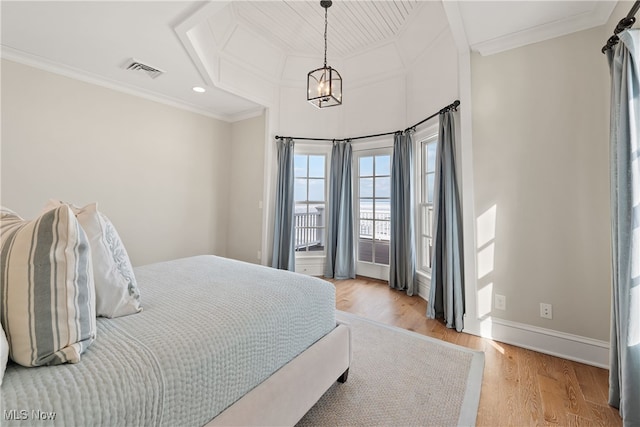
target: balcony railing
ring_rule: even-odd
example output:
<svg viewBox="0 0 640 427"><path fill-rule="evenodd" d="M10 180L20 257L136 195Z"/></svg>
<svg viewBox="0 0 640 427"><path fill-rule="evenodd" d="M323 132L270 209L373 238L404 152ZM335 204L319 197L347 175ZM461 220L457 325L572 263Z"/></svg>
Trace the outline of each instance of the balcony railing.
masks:
<svg viewBox="0 0 640 427"><path fill-rule="evenodd" d="M324 207L315 207L316 212L298 212L294 213L295 234L295 251L306 250L322 250L324 247L324 235L325 231L324 212Z"/></svg>
<svg viewBox="0 0 640 427"><path fill-rule="evenodd" d="M325 241L325 211L324 207L315 207L316 212L298 212L294 213L295 234L295 250L300 251L307 250L311 251L316 250L324 250ZM387 212L379 212L374 215L374 211L360 211L359 232L359 238L361 241L374 240L379 243L388 244L390 237L390 214Z"/></svg>
<svg viewBox="0 0 640 427"><path fill-rule="evenodd" d="M358 246L359 260L381 264L388 264L389 254L389 243L391 235L389 212L377 212L374 216L374 211L360 211ZM295 229L295 251L323 251L325 244L325 218L324 207L315 207L316 212L298 212L294 213ZM426 269L430 268L432 249L432 243L430 235L431 230L422 231L419 242L422 246L420 252L422 256L421 268ZM426 213L429 225L432 220L432 205L421 206L421 211Z"/></svg>
<svg viewBox="0 0 640 427"><path fill-rule="evenodd" d="M361 239L374 238L377 240L382 240L389 241L391 236L390 227L390 212L376 212L374 216L374 211L360 211L359 213L360 218L359 225L359 236ZM375 222L375 230L373 229Z"/></svg>

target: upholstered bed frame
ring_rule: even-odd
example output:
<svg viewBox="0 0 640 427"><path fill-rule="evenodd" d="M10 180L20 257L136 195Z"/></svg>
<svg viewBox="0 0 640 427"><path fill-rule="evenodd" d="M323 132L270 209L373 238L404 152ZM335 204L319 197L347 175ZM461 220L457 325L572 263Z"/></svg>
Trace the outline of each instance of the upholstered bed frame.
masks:
<svg viewBox="0 0 640 427"><path fill-rule="evenodd" d="M351 359L351 337L348 325L339 323L334 330L326 335L271 376L225 410L208 423L207 427L218 426L295 425L332 385L335 381L346 382Z"/></svg>
<svg viewBox="0 0 640 427"><path fill-rule="evenodd" d="M139 313L113 318L96 319L96 338L78 363L32 368L10 363L3 377L0 407L17 411L31 408L56 413L56 425L155 425L162 426L185 425L295 425L336 381L345 381L351 358L351 338L349 325L337 324L335 316L335 288L328 282L315 278L204 254L135 268L135 277L144 299L144 310ZM23 418L9 417L2 424L18 426Z"/></svg>

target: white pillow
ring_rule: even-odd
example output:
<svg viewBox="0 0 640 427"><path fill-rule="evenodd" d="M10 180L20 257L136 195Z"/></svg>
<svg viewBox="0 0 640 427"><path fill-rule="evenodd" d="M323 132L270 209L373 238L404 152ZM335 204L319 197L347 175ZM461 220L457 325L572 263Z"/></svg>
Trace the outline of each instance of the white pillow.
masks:
<svg viewBox="0 0 640 427"><path fill-rule="evenodd" d="M97 204L93 203L81 208L72 205L68 205L74 213L88 237L91 248L96 296L96 312L98 316L113 318L136 313L141 311L140 296L131 263L126 250L115 228L108 218L97 210ZM55 208L67 204L54 200L50 200L44 209Z"/></svg>
<svg viewBox="0 0 640 427"><path fill-rule="evenodd" d="M45 213L30 222L3 209L0 218L0 322L8 340L10 358L24 367L80 362L81 355L94 340L96 335L95 297L90 249L87 237L71 210L65 205Z"/></svg>
<svg viewBox="0 0 640 427"><path fill-rule="evenodd" d="M9 351L9 347L7 339L3 329L0 326L0 385L1 385L8 361Z"/></svg>

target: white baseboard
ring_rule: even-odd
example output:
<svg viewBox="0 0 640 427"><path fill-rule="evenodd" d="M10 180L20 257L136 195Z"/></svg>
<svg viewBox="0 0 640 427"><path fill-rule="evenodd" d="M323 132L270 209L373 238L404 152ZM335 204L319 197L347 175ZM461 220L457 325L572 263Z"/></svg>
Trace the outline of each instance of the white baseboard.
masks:
<svg viewBox="0 0 640 427"><path fill-rule="evenodd" d="M497 318L487 318L482 323L480 336L558 357L607 369L609 368L609 342L548 329L506 320Z"/></svg>
<svg viewBox="0 0 640 427"><path fill-rule="evenodd" d="M607 369L609 368L609 343L604 341L525 324L502 319L489 317L480 322L481 326L479 331L464 330L464 332L483 337L550 355ZM430 286L430 280L425 276L418 275L418 295L428 301Z"/></svg>

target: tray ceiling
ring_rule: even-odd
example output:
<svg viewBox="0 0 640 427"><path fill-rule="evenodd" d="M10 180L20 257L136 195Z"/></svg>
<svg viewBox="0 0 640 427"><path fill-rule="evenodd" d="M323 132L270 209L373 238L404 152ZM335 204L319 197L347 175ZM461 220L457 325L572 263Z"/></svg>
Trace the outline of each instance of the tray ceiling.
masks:
<svg viewBox="0 0 640 427"><path fill-rule="evenodd" d="M277 85L304 85L305 73L298 71L317 66L323 52L324 11L317 1L286 0L193 2L189 1L0 1L2 57L231 121L242 119L262 110L263 99L276 97ZM448 15L453 8L443 8L440 1L395 0L381 1L353 0L335 0L329 11L328 62L344 68L354 82L355 73L381 65L397 73L425 46L448 30ZM617 3L613 1L457 1L457 21L462 23L464 35L471 49L488 54L603 24ZM263 84L245 85L239 90L223 83L216 73L234 76L266 76L273 87L267 91ZM155 79L125 70L132 58L166 72ZM190 89L196 85L208 88L205 94L196 94ZM252 96L263 89L264 95Z"/></svg>
<svg viewBox="0 0 640 427"><path fill-rule="evenodd" d="M359 53L373 45L394 39L405 27L407 23L422 4L417 1L341 1L337 0L328 10L328 54L339 58ZM232 3L238 19L282 47L289 54L304 56L323 51L324 11L319 2L293 1L270 2L258 1L242 1Z"/></svg>

